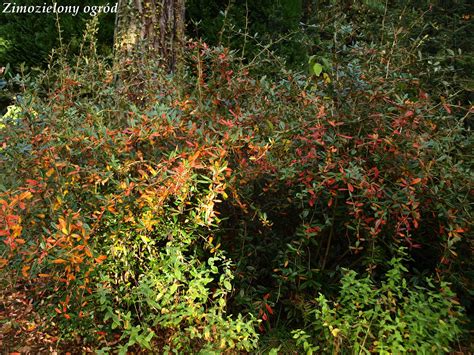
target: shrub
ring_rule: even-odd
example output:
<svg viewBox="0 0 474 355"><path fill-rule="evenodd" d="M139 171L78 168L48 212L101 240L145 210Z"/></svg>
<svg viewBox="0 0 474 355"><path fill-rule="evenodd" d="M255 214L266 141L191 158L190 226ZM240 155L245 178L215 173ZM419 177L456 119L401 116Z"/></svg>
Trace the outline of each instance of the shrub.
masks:
<svg viewBox="0 0 474 355"><path fill-rule="evenodd" d="M435 286L431 280L426 280L427 287L413 285L409 285L403 273L408 271L403 265L401 258L393 258L390 263L391 267L379 285L375 284L369 275L359 279L356 272L346 269L341 280L340 294L335 302L331 302L322 294L317 298L308 313L307 329L293 331L296 342L309 353L313 351L336 352L345 349L355 353L404 353L408 352L435 353L449 352L449 344L457 339L461 332L459 303L447 284L443 282Z"/></svg>
<svg viewBox="0 0 474 355"><path fill-rule="evenodd" d="M104 351L119 347L123 353L130 347L159 348L177 351L236 349L250 350L256 346L255 320L250 316L232 316L227 313L227 300L232 290L232 265L213 238L219 220L215 207L225 196L228 169L225 150L205 141L206 137L196 134L196 127L183 120L174 98L156 101L145 107L136 106L118 93L110 97L113 87L104 63L91 56L74 72L66 63L37 87L47 93L25 92L13 115L7 115L1 132L4 149L0 152L3 166L10 165L14 170L1 176L2 191L0 200L2 220L2 269L7 270L22 270L15 281L25 284L43 315L51 319L66 340L79 336L87 341L105 345ZM122 107L113 109L116 102Z"/></svg>
<svg viewBox="0 0 474 355"><path fill-rule="evenodd" d="M76 64L61 58L21 96L14 125L8 117L1 132L0 164L10 170L0 175L1 251L0 265L5 273L17 270L16 281L27 287L37 306L65 338L79 337L106 349L153 348L172 351L251 350L257 347L258 334L275 328L300 329L309 302L324 284L328 296L337 291L337 267L349 267L379 277L401 244L408 247L415 262L408 267L411 274L430 273L447 280L460 274L464 275L454 286L461 290L472 282L468 270L462 273L472 241L468 237L470 214L468 202L470 177L465 161L468 139L464 126L454 118L455 107L433 104L414 78L399 72L388 81L381 66L359 65L356 61L334 74L333 64L327 62L319 75L307 76L282 70L275 78L256 77L226 48L211 48L202 43L189 43L183 77L169 77L143 58L138 72L127 67L127 76L94 54L95 43L88 37ZM428 302L436 294L410 289L398 297L399 302ZM354 56L381 55L375 49L364 47L354 49ZM398 84L411 90L391 91ZM344 337L359 336L346 331Z"/></svg>

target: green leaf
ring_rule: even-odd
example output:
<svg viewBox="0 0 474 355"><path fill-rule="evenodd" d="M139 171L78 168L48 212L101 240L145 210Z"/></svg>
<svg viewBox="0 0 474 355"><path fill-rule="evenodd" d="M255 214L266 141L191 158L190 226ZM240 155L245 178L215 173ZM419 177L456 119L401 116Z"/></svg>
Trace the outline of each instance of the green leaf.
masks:
<svg viewBox="0 0 474 355"><path fill-rule="evenodd" d="M317 63L315 63L312 68L314 73L316 76L320 76L323 70L323 68L321 64Z"/></svg>

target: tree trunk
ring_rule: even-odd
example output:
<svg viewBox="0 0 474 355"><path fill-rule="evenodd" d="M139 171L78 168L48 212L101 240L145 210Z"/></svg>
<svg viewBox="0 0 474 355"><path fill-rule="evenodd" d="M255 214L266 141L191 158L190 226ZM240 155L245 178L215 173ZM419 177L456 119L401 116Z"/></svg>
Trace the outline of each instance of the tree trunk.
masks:
<svg viewBox="0 0 474 355"><path fill-rule="evenodd" d="M316 23L317 11L318 3L317 5L318 0L304 0L303 2L302 21L304 24L309 25L315 25Z"/></svg>
<svg viewBox="0 0 474 355"><path fill-rule="evenodd" d="M115 46L120 58L133 60L137 54L147 60L159 60L163 65L166 71L173 72L177 70L181 59L184 45L184 11L185 9L184 0L119 0L117 17L115 27Z"/></svg>

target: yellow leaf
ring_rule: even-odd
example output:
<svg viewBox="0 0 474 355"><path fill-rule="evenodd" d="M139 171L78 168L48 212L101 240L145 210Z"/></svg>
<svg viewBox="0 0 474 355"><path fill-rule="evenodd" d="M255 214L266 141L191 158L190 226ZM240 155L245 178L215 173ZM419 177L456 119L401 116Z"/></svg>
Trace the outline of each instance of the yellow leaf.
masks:
<svg viewBox="0 0 474 355"><path fill-rule="evenodd" d="M323 73L323 77L326 84L327 84L331 83L331 79L329 75L327 73Z"/></svg>
<svg viewBox="0 0 474 355"><path fill-rule="evenodd" d="M30 199L33 196L31 192L27 191L26 191L22 193L21 193L19 197L20 200L26 199Z"/></svg>
<svg viewBox="0 0 474 355"><path fill-rule="evenodd" d="M21 225L14 225L10 228L12 232L11 235L12 238L15 238L21 235L23 229ZM25 242L22 243L20 239L16 239L16 242L20 244L22 244Z"/></svg>
<svg viewBox="0 0 474 355"><path fill-rule="evenodd" d="M53 205L53 211L54 211L58 210L61 205L61 201L62 202L60 198L58 197L57 196L56 201Z"/></svg>
<svg viewBox="0 0 474 355"><path fill-rule="evenodd" d="M71 235L72 238L77 240L81 240L82 237L79 235L75 233Z"/></svg>

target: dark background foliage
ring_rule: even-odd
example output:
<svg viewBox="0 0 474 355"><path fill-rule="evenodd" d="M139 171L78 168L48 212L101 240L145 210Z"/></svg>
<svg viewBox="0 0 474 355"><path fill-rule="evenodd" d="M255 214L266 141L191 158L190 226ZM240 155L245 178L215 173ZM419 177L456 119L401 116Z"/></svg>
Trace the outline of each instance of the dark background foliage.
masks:
<svg viewBox="0 0 474 355"><path fill-rule="evenodd" d="M270 55L273 59L277 58L289 68L299 71L306 71L309 56L334 51L340 56L344 46L354 46L361 42L385 45L389 51L392 45L396 47L416 43L420 57L415 61L419 68L413 67L425 84L434 88L440 95L456 92L459 99L464 105L473 100L473 47L472 34L474 30L472 19L474 5L469 1L444 0L434 1L389 1L386 8L383 0L348 1L286 0L271 1L233 0L226 1L188 0L186 6L188 36L202 39L211 45L222 45L239 51L245 62L255 58L262 60ZM91 17L86 14L58 16L50 15L0 14L0 65L10 64L14 69L24 62L28 67L43 66L47 65L52 48L57 48L59 42L57 19L60 25L63 42L69 44L73 53L78 49L85 23ZM98 50L104 54L112 53L114 14L101 16L98 38ZM343 32L337 49L333 46L334 32ZM271 73L274 68L269 64L260 67L261 73ZM99 5L108 3L101 0L92 0L87 5ZM41 4L45 1L29 0L21 4ZM399 30L397 42L389 42L393 37L395 30ZM65 5L78 5L73 1L61 1ZM382 34L380 27L382 22L386 23Z"/></svg>
<svg viewBox="0 0 474 355"><path fill-rule="evenodd" d="M90 20L91 16L80 12L76 17L71 14L61 14L57 16L53 14L14 14L0 13L0 65L10 63L14 69L24 62L28 67L43 67L48 64L51 51L59 46L59 32L64 43L69 44L72 53L76 53L81 41L86 21ZM114 14L102 14L101 26L98 35L99 50L103 53L110 53L112 49L114 22ZM36 0L28 0L15 3L19 5L44 5L46 1ZM82 6L89 5L104 5L111 2L100 0L94 0L79 4ZM68 0L58 2L62 5L79 5L77 1Z"/></svg>

